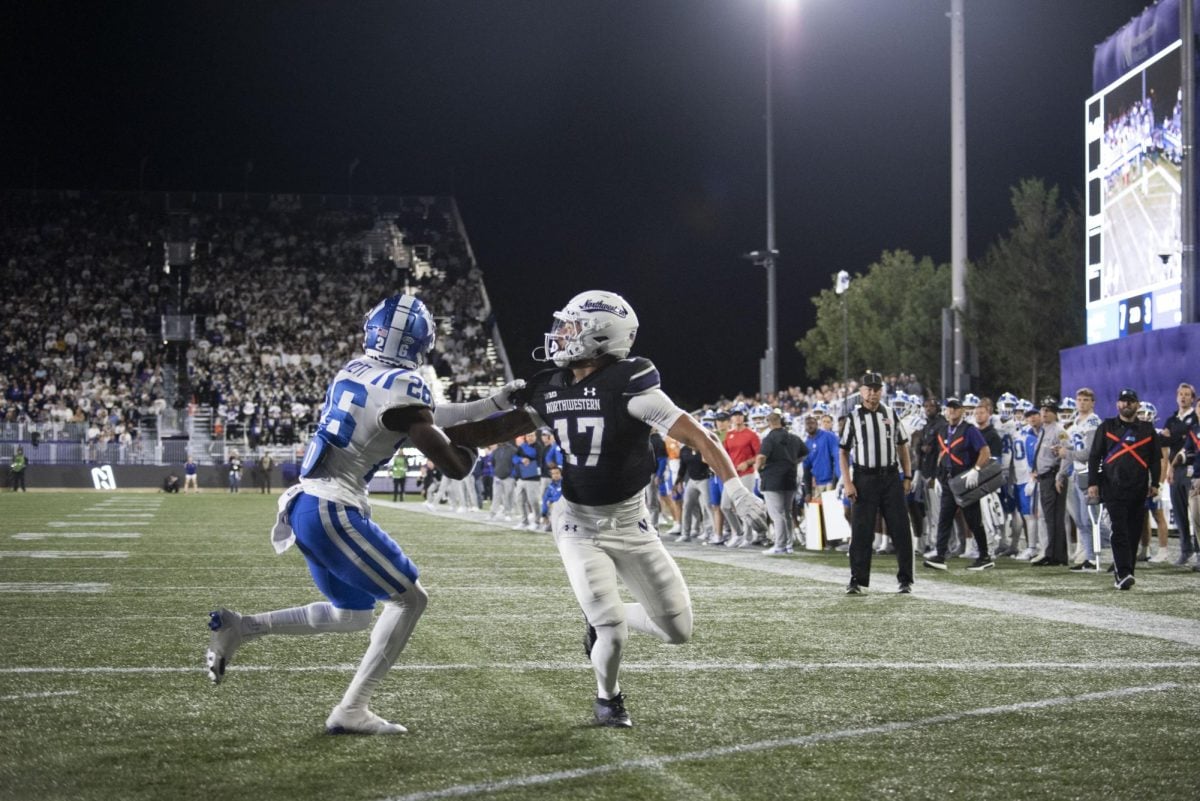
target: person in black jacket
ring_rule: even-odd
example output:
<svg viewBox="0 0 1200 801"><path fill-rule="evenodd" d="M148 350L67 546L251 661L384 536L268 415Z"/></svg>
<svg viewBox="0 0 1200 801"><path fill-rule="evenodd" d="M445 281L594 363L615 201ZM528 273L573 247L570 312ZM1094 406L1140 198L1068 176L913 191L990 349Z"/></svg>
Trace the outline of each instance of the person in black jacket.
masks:
<svg viewBox="0 0 1200 801"><path fill-rule="evenodd" d="M1105 419L1095 434L1089 459L1088 486L1088 505L1094 505L1102 500L1110 515L1112 527L1112 546L1115 569L1114 587L1120 590L1129 590L1134 584L1134 571L1147 498L1154 498L1159 490L1161 467L1161 443L1152 423L1136 419L1140 400L1135 390L1126 388L1120 391L1117 402L1118 417Z"/></svg>

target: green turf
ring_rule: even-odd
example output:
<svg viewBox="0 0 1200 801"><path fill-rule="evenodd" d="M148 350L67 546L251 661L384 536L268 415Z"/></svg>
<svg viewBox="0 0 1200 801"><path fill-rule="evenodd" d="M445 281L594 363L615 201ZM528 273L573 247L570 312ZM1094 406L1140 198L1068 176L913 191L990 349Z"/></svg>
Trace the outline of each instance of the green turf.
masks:
<svg viewBox="0 0 1200 801"><path fill-rule="evenodd" d="M1006 560L990 574L920 572L913 597L893 594L894 557L876 557L873 588L865 598L847 598L836 581L768 571L765 557L728 564L688 558L706 552L694 545L675 548L695 602L694 641L673 648L639 636L630 640L622 682L636 726L628 732L587 726L595 682L580 650L581 618L549 537L382 508L374 516L420 565L431 602L404 655L373 700L375 710L410 727L410 735L390 738L330 737L321 733L324 716L342 694L369 634L263 638L242 648L223 685L210 686L202 669L207 611L220 604L248 613L318 600L298 552L276 556L266 539L276 498L210 492L200 496L34 492L0 499L0 799L381 799L454 797L509 799L1096 799L1114 797L1191 800L1200 797L1200 703L1200 575L1167 568L1143 569L1132 592L1116 593L1106 578L1043 571ZM1024 611L1054 599L1078 602L1099 614L1156 614L1188 636L1115 633L1090 624L1033 618ZM117 500L162 502L152 519L100 528L97 504ZM1011 593L1012 611L994 611L935 597L937 589ZM70 538L14 539L17 532L140 531L139 539ZM129 558L34 559L6 554L39 551L126 551ZM782 560L803 567L845 570L845 555L821 552ZM103 593L16 592L34 583L109 585Z"/></svg>

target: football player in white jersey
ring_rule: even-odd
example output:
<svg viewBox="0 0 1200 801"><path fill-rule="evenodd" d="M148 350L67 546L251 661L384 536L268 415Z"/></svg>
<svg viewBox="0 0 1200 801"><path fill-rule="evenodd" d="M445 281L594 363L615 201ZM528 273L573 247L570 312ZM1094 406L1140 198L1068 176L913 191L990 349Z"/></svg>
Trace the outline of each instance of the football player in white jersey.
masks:
<svg viewBox="0 0 1200 801"><path fill-rule="evenodd" d="M1095 392L1086 386L1077 390L1074 400L1074 421L1069 430L1070 455L1073 465L1073 476L1072 493L1078 521L1079 543L1082 559L1077 559L1069 569L1076 572L1096 570L1098 562L1095 546L1104 544L1111 536L1110 523L1107 512L1102 505L1093 505L1089 508L1087 495L1088 473L1088 460L1096 431L1102 423L1100 416L1094 412ZM1093 530L1097 523L1099 527L1099 533Z"/></svg>
<svg viewBox="0 0 1200 801"><path fill-rule="evenodd" d="M625 299L608 291L587 291L576 296L557 312L543 348L534 350L534 359L553 362L555 368L538 373L522 395L525 407L494 418L447 429L453 442L476 448L542 424L551 428L564 452L563 497L552 520L553 533L571 585L587 620L584 646L595 671L597 692L592 711L598 726L631 727L618 675L630 628L669 643L684 643L692 636L693 618L690 596L681 572L662 544L650 521L642 492L656 469L648 439L652 428L694 449L725 483L724 491L732 496L733 512L752 530L764 533L768 525L764 503L737 480L735 468L722 445L661 390L658 370L648 359L628 356L638 330L638 317ZM624 604L617 586L620 578L636 601Z"/></svg>
<svg viewBox="0 0 1200 801"><path fill-rule="evenodd" d="M1013 558L1023 561L1030 561L1037 555L1040 538L1040 520L1036 495L1036 484L1033 480L1033 470L1031 462L1037 437L1031 426L1025 421L1031 416L1040 415L1040 411L1028 399L1020 399L1016 407L1020 420L1017 424L1017 431L1012 440L1014 487L1018 510L1024 525L1027 547L1017 552ZM1019 539L1015 537L1010 542L1010 550L1016 550Z"/></svg>
<svg viewBox="0 0 1200 801"><path fill-rule="evenodd" d="M328 600L298 607L245 615L223 608L210 613L211 638L205 659L210 680L220 683L240 645L267 634L314 634L363 630L370 625L377 602L384 608L372 631L368 650L341 701L324 722L328 733L397 734L407 730L375 714L367 707L373 692L403 649L429 600L415 565L392 538L371 520L365 482L405 444L419 448L448 478L460 479L470 475L476 456L475 450L452 444L440 427L512 408L508 396L522 385L516 381L489 398L467 404L450 404L436 412L430 388L417 370L435 343L435 323L423 302L408 294L386 298L367 315L364 325L364 354L345 365L330 383L318 428L305 453L299 482L282 497L271 541L279 554L295 544L304 555L315 585Z"/></svg>

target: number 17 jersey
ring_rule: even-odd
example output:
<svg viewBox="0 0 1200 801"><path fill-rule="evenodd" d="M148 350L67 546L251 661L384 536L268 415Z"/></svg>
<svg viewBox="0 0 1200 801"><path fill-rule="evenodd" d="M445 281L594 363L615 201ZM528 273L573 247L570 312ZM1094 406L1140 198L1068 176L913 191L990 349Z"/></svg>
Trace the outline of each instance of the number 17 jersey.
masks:
<svg viewBox="0 0 1200 801"><path fill-rule="evenodd" d="M569 502L590 506L599 506L619 503L641 492L655 472L656 463L650 446L649 435L652 426L665 433L683 412L661 391L659 374L652 362L639 356L610 363L574 384L571 369L551 369L538 374L531 380L532 392L527 407L536 420L550 428L563 451L563 495Z"/></svg>

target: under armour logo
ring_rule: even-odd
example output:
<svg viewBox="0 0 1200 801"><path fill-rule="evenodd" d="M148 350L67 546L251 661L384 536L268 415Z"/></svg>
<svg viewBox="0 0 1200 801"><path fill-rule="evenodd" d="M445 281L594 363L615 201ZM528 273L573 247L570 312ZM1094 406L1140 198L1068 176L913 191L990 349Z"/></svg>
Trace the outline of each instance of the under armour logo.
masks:
<svg viewBox="0 0 1200 801"><path fill-rule="evenodd" d="M576 532L578 531L578 524L564 524L563 531Z"/></svg>
<svg viewBox="0 0 1200 801"><path fill-rule="evenodd" d="M584 396L596 396L596 388L584 388L583 392Z"/></svg>
<svg viewBox="0 0 1200 801"><path fill-rule="evenodd" d="M641 520L638 525L640 530L644 531L644 532L649 530L649 525L645 520Z"/></svg>

